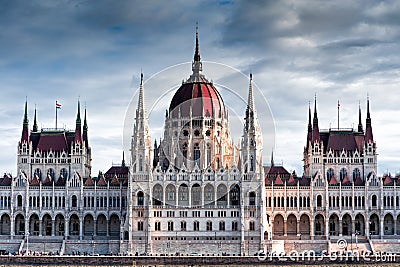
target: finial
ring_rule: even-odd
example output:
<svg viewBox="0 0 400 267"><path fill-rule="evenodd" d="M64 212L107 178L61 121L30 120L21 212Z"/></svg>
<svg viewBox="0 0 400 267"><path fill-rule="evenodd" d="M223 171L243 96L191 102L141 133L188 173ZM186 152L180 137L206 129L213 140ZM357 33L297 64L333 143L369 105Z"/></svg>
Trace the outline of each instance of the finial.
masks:
<svg viewBox="0 0 400 267"><path fill-rule="evenodd" d="M197 62L195 61L199 61L201 60L200 57L199 45L198 30L198 22L196 22L196 43L195 50L194 61Z"/></svg>
<svg viewBox="0 0 400 267"><path fill-rule="evenodd" d="M81 123L80 110L80 100L78 96L78 105L77 110L78 108L77 112L77 116L76 123L78 124L79 123L80 124Z"/></svg>
<svg viewBox="0 0 400 267"><path fill-rule="evenodd" d="M36 108L36 104L35 103L34 118L33 132L37 132L38 131L37 120Z"/></svg>

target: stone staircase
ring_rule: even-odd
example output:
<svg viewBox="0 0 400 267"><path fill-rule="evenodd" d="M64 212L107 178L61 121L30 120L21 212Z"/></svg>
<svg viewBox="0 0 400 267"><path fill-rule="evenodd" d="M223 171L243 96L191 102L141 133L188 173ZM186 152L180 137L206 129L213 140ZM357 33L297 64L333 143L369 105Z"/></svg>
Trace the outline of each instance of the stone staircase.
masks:
<svg viewBox="0 0 400 267"><path fill-rule="evenodd" d="M48 237L44 238L40 237L29 237L27 241L26 238L21 247L21 251L27 251L39 253L50 254L55 255L60 253L62 248L63 241L63 237Z"/></svg>
<svg viewBox="0 0 400 267"><path fill-rule="evenodd" d="M330 251L348 251L359 252L360 254L364 251L368 251L372 252L373 251L370 244L368 239L364 236L357 236L357 241L355 237L347 236L331 236L330 241L329 247ZM344 241L338 243L339 240L345 240L345 242L342 242ZM347 243L346 247L342 244L346 244Z"/></svg>

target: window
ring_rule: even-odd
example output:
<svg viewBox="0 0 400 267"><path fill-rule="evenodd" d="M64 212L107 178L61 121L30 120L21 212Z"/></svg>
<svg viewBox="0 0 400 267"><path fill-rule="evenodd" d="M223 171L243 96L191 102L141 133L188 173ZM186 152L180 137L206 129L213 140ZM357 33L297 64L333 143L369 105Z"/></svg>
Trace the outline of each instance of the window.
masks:
<svg viewBox="0 0 400 267"><path fill-rule="evenodd" d="M72 197L72 207L75 208L77 207L77 198L74 194Z"/></svg>
<svg viewBox="0 0 400 267"><path fill-rule="evenodd" d="M181 221L181 231L186 231L186 222L185 221Z"/></svg>
<svg viewBox="0 0 400 267"><path fill-rule="evenodd" d="M139 221L138 224L138 231L143 231L144 227L144 223L141 221Z"/></svg>
<svg viewBox="0 0 400 267"><path fill-rule="evenodd" d="M322 197L323 196L319 195L317 197L317 207L322 207Z"/></svg>
<svg viewBox="0 0 400 267"><path fill-rule="evenodd" d="M206 230L208 231L212 231L212 222L211 221L207 221L206 224Z"/></svg>
<svg viewBox="0 0 400 267"><path fill-rule="evenodd" d="M255 200L256 196L255 192L250 192L249 195L249 204L250 206L254 206L255 204Z"/></svg>
<svg viewBox="0 0 400 267"><path fill-rule="evenodd" d="M193 226L193 231L199 231L199 222L198 221L194 221Z"/></svg>
<svg viewBox="0 0 400 267"><path fill-rule="evenodd" d="M161 222L157 221L156 223L155 221L155 231L161 231Z"/></svg>
<svg viewBox="0 0 400 267"><path fill-rule="evenodd" d="M168 231L174 231L174 223L171 221L169 221L168 224Z"/></svg>
<svg viewBox="0 0 400 267"><path fill-rule="evenodd" d="M254 221L250 221L249 224L249 229L250 231L254 231L255 229L255 222Z"/></svg>
<svg viewBox="0 0 400 267"><path fill-rule="evenodd" d="M140 191L137 195L137 205L139 206L143 206L144 204L144 193Z"/></svg>
<svg viewBox="0 0 400 267"><path fill-rule="evenodd" d="M377 197L378 196L374 195L372 197L372 206L375 207L377 206Z"/></svg>
<svg viewBox="0 0 400 267"><path fill-rule="evenodd" d="M219 224L219 230L221 231L225 231L225 222L224 221L220 221Z"/></svg>
<svg viewBox="0 0 400 267"><path fill-rule="evenodd" d="M238 222L237 221L233 221L232 224L232 231L238 231Z"/></svg>

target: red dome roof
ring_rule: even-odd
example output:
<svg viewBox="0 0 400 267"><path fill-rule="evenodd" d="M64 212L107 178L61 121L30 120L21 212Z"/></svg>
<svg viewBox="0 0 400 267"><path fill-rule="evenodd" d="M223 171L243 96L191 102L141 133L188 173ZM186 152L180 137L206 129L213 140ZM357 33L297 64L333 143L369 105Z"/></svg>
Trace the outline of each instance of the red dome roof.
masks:
<svg viewBox="0 0 400 267"><path fill-rule="evenodd" d="M170 116L175 117L179 117L179 111L181 117L190 117L190 106L192 110L192 117L209 117L218 118L225 117L225 107L221 96L216 88L202 76L200 80L187 82L182 84L173 97L169 108Z"/></svg>

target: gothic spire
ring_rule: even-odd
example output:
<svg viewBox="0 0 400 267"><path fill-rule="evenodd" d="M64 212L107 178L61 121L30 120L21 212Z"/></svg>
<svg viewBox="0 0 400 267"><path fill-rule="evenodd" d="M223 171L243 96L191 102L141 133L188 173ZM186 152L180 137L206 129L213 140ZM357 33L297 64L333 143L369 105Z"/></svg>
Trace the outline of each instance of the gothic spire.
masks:
<svg viewBox="0 0 400 267"><path fill-rule="evenodd" d="M36 107L35 105L34 116L34 121L33 128L33 132L37 132L38 131L37 118L37 114Z"/></svg>
<svg viewBox="0 0 400 267"><path fill-rule="evenodd" d="M21 143L25 141L28 142L29 142L29 128L28 130L29 124L28 115L27 98L25 102L25 107L23 123L23 127L21 139Z"/></svg>
<svg viewBox="0 0 400 267"><path fill-rule="evenodd" d="M362 133L363 131L363 127L361 117L361 107L359 102L359 119L358 128L358 132Z"/></svg>
<svg viewBox="0 0 400 267"><path fill-rule="evenodd" d="M246 123L246 131L249 131L253 126L254 128L254 120L255 114L254 99L252 83L252 75L250 72L249 87L248 92L248 96L246 112L246 119L245 117Z"/></svg>
<svg viewBox="0 0 400 267"><path fill-rule="evenodd" d="M320 136L318 123L317 106L317 99L315 94L314 107L314 112L313 123L312 140L313 144L315 142L319 142L320 140Z"/></svg>
<svg viewBox="0 0 400 267"><path fill-rule="evenodd" d="M198 29L198 23L196 23L196 33L195 48L194 59L192 64L193 78L194 80L198 79L202 70L202 64L200 54L199 44Z"/></svg>
<svg viewBox="0 0 400 267"><path fill-rule="evenodd" d="M83 133L82 138L84 139L82 140L86 143L86 147L88 147L88 130L87 119L86 112L86 108L85 106L84 117Z"/></svg>
<svg viewBox="0 0 400 267"><path fill-rule="evenodd" d="M77 116L76 121L75 138L75 143L81 143L82 139L81 129L81 125L80 108L80 101L78 100Z"/></svg>
<svg viewBox="0 0 400 267"><path fill-rule="evenodd" d="M195 63L197 60L198 62L201 61L200 54L199 44L198 35L198 23L196 23L196 43L195 50L194 59Z"/></svg>
<svg viewBox="0 0 400 267"><path fill-rule="evenodd" d="M274 156L273 151L272 149L271 156L271 167L275 166L274 165Z"/></svg>
<svg viewBox="0 0 400 267"><path fill-rule="evenodd" d="M369 97L367 97L367 113L366 124L365 137L365 141L368 142L370 141L373 142L373 136L371 120L370 113Z"/></svg>
<svg viewBox="0 0 400 267"><path fill-rule="evenodd" d="M141 73L141 78L139 91L138 106L138 111L140 112L144 112L144 94L143 77L143 73Z"/></svg>
<svg viewBox="0 0 400 267"><path fill-rule="evenodd" d="M122 161L122 162L121 166L124 167L126 166L124 152L123 150Z"/></svg>

